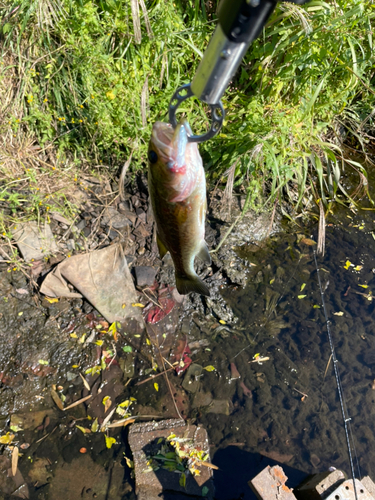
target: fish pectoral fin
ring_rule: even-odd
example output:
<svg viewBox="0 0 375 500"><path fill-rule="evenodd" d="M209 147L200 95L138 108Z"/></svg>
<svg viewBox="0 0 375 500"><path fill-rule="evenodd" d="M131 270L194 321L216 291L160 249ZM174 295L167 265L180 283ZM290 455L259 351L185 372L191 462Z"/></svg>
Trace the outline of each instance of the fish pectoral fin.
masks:
<svg viewBox="0 0 375 500"><path fill-rule="evenodd" d="M160 256L161 260L165 256L168 251L168 250L164 244L161 240L158 234L157 235L157 243Z"/></svg>
<svg viewBox="0 0 375 500"><path fill-rule="evenodd" d="M206 285L196 274L192 276L184 276L176 274L176 284L178 292L182 295L185 295L191 292L194 292L206 296L210 296L210 291Z"/></svg>
<svg viewBox="0 0 375 500"><path fill-rule="evenodd" d="M197 255L203 262L205 262L210 265L212 262L212 261L207 245L205 241L204 240L200 250Z"/></svg>

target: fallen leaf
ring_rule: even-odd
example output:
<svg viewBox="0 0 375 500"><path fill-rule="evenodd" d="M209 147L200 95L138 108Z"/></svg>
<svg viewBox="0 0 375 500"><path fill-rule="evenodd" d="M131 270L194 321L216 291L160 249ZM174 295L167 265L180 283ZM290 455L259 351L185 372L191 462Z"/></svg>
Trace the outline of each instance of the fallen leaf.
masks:
<svg viewBox="0 0 375 500"><path fill-rule="evenodd" d="M306 297L306 295L298 295L298 299L302 299Z"/></svg>
<svg viewBox="0 0 375 500"><path fill-rule="evenodd" d="M15 476L17 472L19 452L17 445L13 448L12 457L12 468L11 466L12 471L12 475Z"/></svg>
<svg viewBox="0 0 375 500"><path fill-rule="evenodd" d="M123 419L118 421L115 421L108 425L107 428L111 428L124 427L136 421L134 417L130 417L130 418Z"/></svg>
<svg viewBox="0 0 375 500"><path fill-rule="evenodd" d="M110 437L106 435L105 436L106 447L109 449L111 449L112 445L116 443L116 439L112 437Z"/></svg>
<svg viewBox="0 0 375 500"><path fill-rule="evenodd" d="M74 402L65 408L63 408L64 411L68 410L84 402L92 397L92 395L89 395Z"/></svg>
<svg viewBox="0 0 375 500"><path fill-rule="evenodd" d="M96 418L93 423L91 427L91 431L93 432L97 432L99 429L98 419Z"/></svg>
<svg viewBox="0 0 375 500"><path fill-rule="evenodd" d="M70 334L70 337L76 339L78 338L77 334L74 332Z"/></svg>
<svg viewBox="0 0 375 500"><path fill-rule="evenodd" d="M90 386L82 374L81 373L79 374L81 378L86 389L89 391L91 390Z"/></svg>
<svg viewBox="0 0 375 500"><path fill-rule="evenodd" d="M52 304L52 303L56 303L60 300L57 298L56 298L45 297L45 298L48 302Z"/></svg>
<svg viewBox="0 0 375 500"><path fill-rule="evenodd" d="M306 285L306 283L303 283L300 288L301 293L304 289Z"/></svg>
<svg viewBox="0 0 375 500"><path fill-rule="evenodd" d="M158 391L159 391L159 387L158 383L155 382L154 385L155 390Z"/></svg>
<svg viewBox="0 0 375 500"><path fill-rule="evenodd" d="M184 488L186 488L186 475L183 473L182 473L179 480L179 485Z"/></svg>
<svg viewBox="0 0 375 500"><path fill-rule="evenodd" d="M334 312L333 314L337 316L343 316L344 314L344 312L340 311L338 312Z"/></svg>
<svg viewBox="0 0 375 500"><path fill-rule="evenodd" d="M226 323L224 320L220 319L219 322L220 324L225 325Z"/></svg>
<svg viewBox="0 0 375 500"><path fill-rule="evenodd" d="M343 267L344 267L344 269L348 270L350 266L354 266L353 265L348 259Z"/></svg>
<svg viewBox="0 0 375 500"><path fill-rule="evenodd" d="M357 284L359 285L357 286L363 287L361 288L367 289L368 287L368 285Z"/></svg>
<svg viewBox="0 0 375 500"><path fill-rule="evenodd" d="M49 363L49 361L47 360L39 359L38 362L40 365L48 365Z"/></svg>
<svg viewBox="0 0 375 500"><path fill-rule="evenodd" d="M209 365L203 368L203 369L209 372L215 371L215 367L211 365Z"/></svg>
<svg viewBox="0 0 375 500"><path fill-rule="evenodd" d="M358 271L362 270L363 266L364 265L358 265L353 268L355 269L353 270Z"/></svg>
<svg viewBox="0 0 375 500"><path fill-rule="evenodd" d="M134 462L125 456L124 457L124 458L128 467L130 468L134 468Z"/></svg>
<svg viewBox="0 0 375 500"><path fill-rule="evenodd" d="M314 310L315 309L318 309L322 307L318 305L313 305Z"/></svg>
<svg viewBox="0 0 375 500"><path fill-rule="evenodd" d="M0 437L0 444L10 444L13 440L15 436L16 435L9 433L11 432L7 432L6 434Z"/></svg>
<svg viewBox="0 0 375 500"><path fill-rule="evenodd" d="M144 304L138 303L132 303L132 307L137 307L144 308L145 306Z"/></svg>
<svg viewBox="0 0 375 500"><path fill-rule="evenodd" d="M61 400L59 396L55 390L51 389L51 396L56 405L60 410L64 410L64 406L62 401Z"/></svg>
<svg viewBox="0 0 375 500"><path fill-rule="evenodd" d="M112 403L110 396L107 396L103 398L102 402L105 407L105 413L107 412L110 407Z"/></svg>
<svg viewBox="0 0 375 500"><path fill-rule="evenodd" d="M306 245L311 246L316 245L316 242L313 240L309 238L303 238L299 241L302 243Z"/></svg>
<svg viewBox="0 0 375 500"><path fill-rule="evenodd" d="M81 427L83 426L76 425L76 426L79 430L85 434L87 433L91 433L91 430L87 428Z"/></svg>

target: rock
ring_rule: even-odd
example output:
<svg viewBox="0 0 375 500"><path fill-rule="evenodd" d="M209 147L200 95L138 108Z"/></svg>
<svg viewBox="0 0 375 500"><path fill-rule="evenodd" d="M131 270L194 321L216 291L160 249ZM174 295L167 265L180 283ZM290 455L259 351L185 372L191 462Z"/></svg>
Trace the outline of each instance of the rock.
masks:
<svg viewBox="0 0 375 500"><path fill-rule="evenodd" d="M131 225L131 221L127 217L120 213L112 207L107 207L104 211L101 221L101 226L109 226L118 229Z"/></svg>
<svg viewBox="0 0 375 500"><path fill-rule="evenodd" d="M198 390L200 383L200 379L199 379L202 374L203 368L199 365L194 363L189 366L181 386L188 392L190 392L194 393Z"/></svg>
<svg viewBox="0 0 375 500"><path fill-rule="evenodd" d="M134 268L134 271L137 285L141 287L145 286L149 286L153 285L157 271L156 269L150 266L139 266Z"/></svg>
<svg viewBox="0 0 375 500"><path fill-rule="evenodd" d="M13 227L13 237L25 261L29 261L33 259L35 261L43 259L50 255L58 252L58 248L55 242L50 226L46 223L43 225L33 221L23 223L19 223L16 227Z"/></svg>
<svg viewBox="0 0 375 500"><path fill-rule="evenodd" d="M37 482L39 487L43 486L43 485L48 483L48 479L52 476L51 472L48 470L50 466L49 461L45 458L36 458L32 465L31 469L29 470L28 475L30 479L34 484Z"/></svg>
<svg viewBox="0 0 375 500"><path fill-rule="evenodd" d="M213 400L207 412L210 413L221 414L229 416L231 412L233 407L233 403L229 400L221 400L215 399L217 400Z"/></svg>
<svg viewBox="0 0 375 500"><path fill-rule="evenodd" d="M280 466L276 466L272 467L268 466L248 483L251 488L259 499L264 500L273 500L277 498L279 500L295 500L295 497L291 489L285 485L288 478Z"/></svg>
<svg viewBox="0 0 375 500"><path fill-rule="evenodd" d="M314 466L312 467L317 468L319 465L321 461L319 457L316 454L312 453L311 452L310 459L310 463Z"/></svg>

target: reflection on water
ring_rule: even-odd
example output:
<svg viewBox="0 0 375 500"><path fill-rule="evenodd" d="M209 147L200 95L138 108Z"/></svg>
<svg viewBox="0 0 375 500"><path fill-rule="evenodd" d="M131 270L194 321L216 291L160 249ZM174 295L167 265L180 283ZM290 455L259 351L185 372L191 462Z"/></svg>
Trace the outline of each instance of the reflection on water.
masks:
<svg viewBox="0 0 375 500"><path fill-rule="evenodd" d="M227 290L224 295L238 317L240 328L224 339L219 336L211 346L211 361L217 368L216 375L202 378L202 391L212 393L216 399L229 399L234 404L229 415L202 412L199 417L208 430L211 441L217 448L231 445L251 453L261 453L308 473L318 472L334 466L350 473L345 436L330 351L318 284L311 246L305 244L299 235L293 234L272 239L267 248L247 257L256 265L253 277L245 289ZM328 315L332 325L332 332L345 398L352 424L356 453L362 476L368 474L375 478L375 325L373 292L375 295L375 243L372 231L375 227L373 212L366 212L365 218L346 211L341 221L327 227L326 256L319 261ZM234 364L242 378L232 377L230 370L230 363ZM262 363L256 362L256 355L270 358ZM224 495L217 498L231 498Z"/></svg>

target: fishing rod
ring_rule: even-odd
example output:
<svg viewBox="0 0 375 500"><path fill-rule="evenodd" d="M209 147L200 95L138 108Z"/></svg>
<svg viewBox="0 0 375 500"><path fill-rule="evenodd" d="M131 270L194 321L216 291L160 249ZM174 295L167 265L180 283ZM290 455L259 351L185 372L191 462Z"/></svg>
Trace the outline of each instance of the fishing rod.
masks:
<svg viewBox="0 0 375 500"><path fill-rule="evenodd" d="M355 481L355 474L351 446L350 442L349 431L352 438L354 450L355 450L353 436L350 423L351 419L349 416L346 408L344 395L338 368L338 361L336 357L330 326L332 324L328 318L324 297L325 291L322 286L320 275L320 270L318 266L316 252L314 249L314 258L320 292L323 311L326 323L327 333L329 341L335 376L339 398L341 410L344 426L350 466L355 498L357 500L358 499ZM359 466L356 453L355 453L359 475L360 475Z"/></svg>
<svg viewBox="0 0 375 500"><path fill-rule="evenodd" d="M211 112L211 127L209 131L201 135L189 135L188 142L204 142L215 136L220 130L224 120L225 112L221 98L238 68L250 45L259 35L277 5L278 0L221 0L218 9L218 24L201 61L192 82L178 88L172 97L169 107L169 120L173 127L177 126L176 112L181 103L187 99L194 96L199 100L209 105ZM287 0L292 3L302 5L311 0Z"/></svg>

